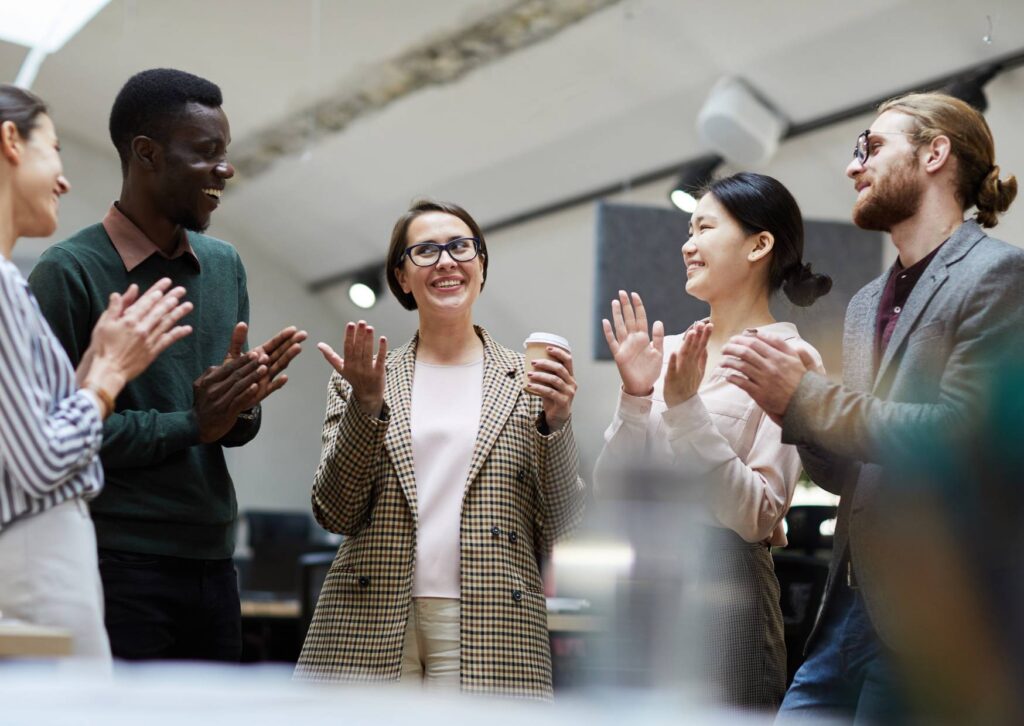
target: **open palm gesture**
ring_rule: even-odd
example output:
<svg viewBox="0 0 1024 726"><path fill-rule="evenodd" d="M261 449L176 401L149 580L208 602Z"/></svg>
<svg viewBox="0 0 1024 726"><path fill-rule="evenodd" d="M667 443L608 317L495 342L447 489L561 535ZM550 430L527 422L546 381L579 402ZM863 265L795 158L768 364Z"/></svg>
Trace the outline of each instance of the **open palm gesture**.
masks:
<svg viewBox="0 0 1024 726"><path fill-rule="evenodd" d="M640 296L636 292L631 293L631 299L624 290L619 290L619 299L611 301L614 326L606 319L602 320L605 337L618 368L625 393L635 396L645 396L650 394L662 368L663 354L664 327L661 321L655 321L649 335L647 316Z"/></svg>
<svg viewBox="0 0 1024 726"><path fill-rule="evenodd" d="M361 320L357 323L349 322L346 326L343 347L344 356L340 355L327 343L319 342L318 348L329 364L350 384L353 396L363 412L372 417L379 416L383 409L385 388L385 368L387 352L387 342L385 337L381 336L378 343L376 356L374 352L374 328Z"/></svg>

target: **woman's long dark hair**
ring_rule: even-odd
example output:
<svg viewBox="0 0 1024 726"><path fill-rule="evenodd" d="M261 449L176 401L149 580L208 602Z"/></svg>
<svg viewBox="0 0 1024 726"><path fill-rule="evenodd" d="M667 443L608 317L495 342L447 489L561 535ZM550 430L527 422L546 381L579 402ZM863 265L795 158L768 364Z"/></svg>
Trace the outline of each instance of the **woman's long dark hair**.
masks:
<svg viewBox="0 0 1024 726"><path fill-rule="evenodd" d="M803 263L804 229L801 211L794 197L778 180L766 175L750 172L741 172L710 183L703 191L712 195L740 225L748 235L767 231L775 237L769 269L769 292L773 293L781 288L791 302L799 306L810 306L816 299L830 292L832 281L829 276L813 272L810 264Z"/></svg>
<svg viewBox="0 0 1024 726"><path fill-rule="evenodd" d="M28 91L9 84L0 84L0 123L8 121L13 122L20 136L24 139L28 139L36 125L38 116L47 112L46 104L38 97Z"/></svg>

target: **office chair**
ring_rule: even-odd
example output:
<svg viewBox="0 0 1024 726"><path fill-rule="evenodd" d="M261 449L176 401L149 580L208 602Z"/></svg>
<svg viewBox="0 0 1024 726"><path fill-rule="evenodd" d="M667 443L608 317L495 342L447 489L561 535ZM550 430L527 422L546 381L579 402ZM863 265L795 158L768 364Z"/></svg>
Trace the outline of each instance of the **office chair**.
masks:
<svg viewBox="0 0 1024 726"><path fill-rule="evenodd" d="M324 581L335 556L335 552L315 552L302 555L299 560L301 575L300 601L301 605L300 623L299 627L300 635L300 644L305 639Z"/></svg>
<svg viewBox="0 0 1024 726"><path fill-rule="evenodd" d="M241 584L242 589L249 593L254 592L292 596L299 591L300 581L298 561L300 556L316 547L312 539L313 521L309 514L298 512L249 511L242 513L248 529L248 544L250 559L241 571L244 575Z"/></svg>

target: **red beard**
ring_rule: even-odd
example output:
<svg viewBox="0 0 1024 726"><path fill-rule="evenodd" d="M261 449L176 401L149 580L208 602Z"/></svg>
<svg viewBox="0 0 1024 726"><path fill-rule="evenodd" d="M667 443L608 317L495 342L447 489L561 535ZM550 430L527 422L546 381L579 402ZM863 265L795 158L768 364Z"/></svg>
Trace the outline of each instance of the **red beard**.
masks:
<svg viewBox="0 0 1024 726"><path fill-rule="evenodd" d="M896 225L914 216L920 208L922 192L921 184L914 173L918 167L917 156L910 152L905 159L897 163L887 172L877 177L871 182L867 195L857 201L852 214L854 224L863 229L888 232Z"/></svg>

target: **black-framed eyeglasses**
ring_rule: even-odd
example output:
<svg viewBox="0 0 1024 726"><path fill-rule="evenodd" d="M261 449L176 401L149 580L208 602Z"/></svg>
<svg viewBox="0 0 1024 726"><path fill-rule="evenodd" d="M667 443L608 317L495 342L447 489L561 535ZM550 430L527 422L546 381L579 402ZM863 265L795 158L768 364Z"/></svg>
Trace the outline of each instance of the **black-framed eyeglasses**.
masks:
<svg viewBox="0 0 1024 726"><path fill-rule="evenodd" d="M458 262L467 262L475 258L479 253L480 239L473 237L460 237L443 244L431 242L419 243L408 247L403 253L402 257L408 257L414 265L421 267L428 267L436 264L440 260L442 251L447 252L452 259Z"/></svg>
<svg viewBox="0 0 1024 726"><path fill-rule="evenodd" d="M862 166L866 164L870 155L870 149L869 140L871 135L880 135L889 134L914 136L914 132L886 131L874 131L867 129L860 134L857 138L853 153L853 157Z"/></svg>

